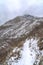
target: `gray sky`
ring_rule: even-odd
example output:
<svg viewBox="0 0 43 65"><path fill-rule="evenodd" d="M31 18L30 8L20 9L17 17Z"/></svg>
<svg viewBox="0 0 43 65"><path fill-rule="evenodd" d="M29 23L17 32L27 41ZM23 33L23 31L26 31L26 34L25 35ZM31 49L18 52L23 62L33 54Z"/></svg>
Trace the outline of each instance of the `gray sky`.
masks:
<svg viewBox="0 0 43 65"><path fill-rule="evenodd" d="M5 21L10 20L10 19L23 14L31 14L35 16L43 16L43 0L0 0L0 25L4 23Z"/></svg>

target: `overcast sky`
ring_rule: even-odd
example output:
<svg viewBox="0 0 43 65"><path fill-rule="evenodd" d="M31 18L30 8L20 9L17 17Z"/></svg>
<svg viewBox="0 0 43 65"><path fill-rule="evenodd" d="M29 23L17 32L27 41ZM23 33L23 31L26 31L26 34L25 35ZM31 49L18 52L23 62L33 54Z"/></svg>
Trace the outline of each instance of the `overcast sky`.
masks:
<svg viewBox="0 0 43 65"><path fill-rule="evenodd" d="M0 25L4 23L5 21L10 20L10 19L20 15L27 14L31 14L35 16L43 16L43 0L0 0Z"/></svg>

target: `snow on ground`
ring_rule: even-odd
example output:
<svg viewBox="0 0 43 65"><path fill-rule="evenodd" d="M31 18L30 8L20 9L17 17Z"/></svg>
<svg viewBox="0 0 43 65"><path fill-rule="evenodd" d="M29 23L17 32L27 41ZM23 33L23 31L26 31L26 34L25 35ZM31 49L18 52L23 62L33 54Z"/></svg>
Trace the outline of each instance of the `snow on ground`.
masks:
<svg viewBox="0 0 43 65"><path fill-rule="evenodd" d="M36 60L36 54L39 53L37 54L41 53L38 51L39 49L37 46L37 42L39 41L35 38L34 40L32 37L31 41L29 38L29 40L27 39L24 44L22 48L22 51L21 49L16 47L17 48L14 48L13 52L17 51L15 50L19 51L20 49L21 58L19 59L16 59L16 61L19 60L17 61L19 62L15 62L15 57L14 56L9 59L8 61L8 65L33 65ZM16 55L16 57L17 57L17 56Z"/></svg>

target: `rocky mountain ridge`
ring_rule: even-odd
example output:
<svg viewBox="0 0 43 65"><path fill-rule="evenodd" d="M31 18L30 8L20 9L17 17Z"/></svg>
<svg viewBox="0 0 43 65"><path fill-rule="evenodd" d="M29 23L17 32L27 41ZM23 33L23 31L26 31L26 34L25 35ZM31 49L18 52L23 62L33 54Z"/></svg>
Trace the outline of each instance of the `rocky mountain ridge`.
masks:
<svg viewBox="0 0 43 65"><path fill-rule="evenodd" d="M25 16L19 16L14 19L11 20L7 22L1 26L0 27L0 63L3 62L4 62L4 60L7 56L8 54L13 48L14 47L22 45L21 43L23 40L24 42L26 38L30 38L31 40L31 37L36 37L40 39L38 45L40 50L43 50L43 18L38 18L33 16L27 15L23 15Z"/></svg>

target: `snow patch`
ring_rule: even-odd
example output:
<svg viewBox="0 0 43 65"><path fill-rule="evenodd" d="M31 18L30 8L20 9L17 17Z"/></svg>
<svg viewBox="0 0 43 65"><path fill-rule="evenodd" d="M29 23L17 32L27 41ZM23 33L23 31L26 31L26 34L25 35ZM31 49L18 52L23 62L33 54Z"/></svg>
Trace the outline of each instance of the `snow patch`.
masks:
<svg viewBox="0 0 43 65"><path fill-rule="evenodd" d="M38 40L35 38L34 40L33 37L30 41L30 39L25 41L24 46L23 44L22 51L20 53L22 54L20 60L19 58L18 62L15 62L15 57L11 57L8 62L8 65L11 65L9 64L14 65L33 65L36 59L36 53L40 53L38 51L39 47L38 49L37 44ZM14 53L17 49L17 46L16 49L15 47L13 51ZM18 51L20 50L18 47ZM29 45L30 45L30 46L29 47ZM35 52L35 50L36 50L36 51ZM16 57L17 57L17 56L16 55ZM17 60L16 59L16 61L17 61ZM13 61L13 62L12 63L12 61Z"/></svg>

